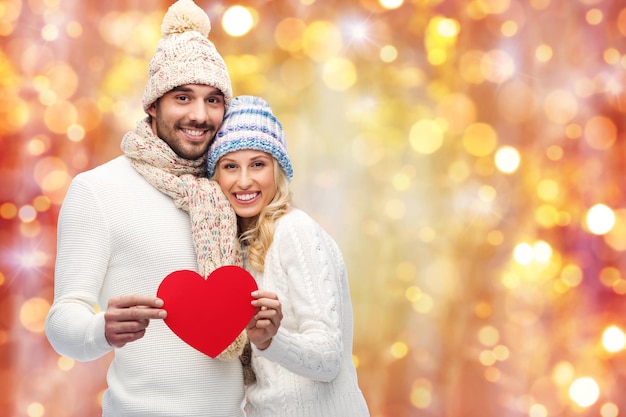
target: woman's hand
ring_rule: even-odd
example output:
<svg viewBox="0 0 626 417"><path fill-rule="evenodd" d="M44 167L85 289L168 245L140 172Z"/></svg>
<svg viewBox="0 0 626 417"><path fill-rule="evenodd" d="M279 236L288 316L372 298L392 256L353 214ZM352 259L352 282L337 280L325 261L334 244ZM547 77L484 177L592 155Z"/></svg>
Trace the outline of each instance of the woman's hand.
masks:
<svg viewBox="0 0 626 417"><path fill-rule="evenodd" d="M262 350L267 348L270 344L272 338L277 332L282 320L282 309L281 304L276 294L268 291L257 290L250 294L255 298L251 303L256 307L256 312L247 327L248 338L257 348Z"/></svg>

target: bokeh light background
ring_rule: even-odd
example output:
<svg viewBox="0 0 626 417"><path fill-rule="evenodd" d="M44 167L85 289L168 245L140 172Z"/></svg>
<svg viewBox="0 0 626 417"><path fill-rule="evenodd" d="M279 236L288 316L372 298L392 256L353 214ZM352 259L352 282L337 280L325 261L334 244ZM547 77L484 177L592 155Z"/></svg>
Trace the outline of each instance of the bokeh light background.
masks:
<svg viewBox="0 0 626 417"><path fill-rule="evenodd" d="M292 187L297 204L324 225L342 247L349 269L355 314L354 362L373 417L429 416L595 416L626 416L624 332L626 321L626 4L621 0L384 0L198 1L212 19L211 38L227 61L236 93L265 96L284 123L296 172ZM56 355L43 334L44 317L52 301L57 214L71 177L118 155L121 137L142 115L140 100L168 1L1 0L0 13L0 414L4 416L98 416L109 357L84 364Z"/></svg>

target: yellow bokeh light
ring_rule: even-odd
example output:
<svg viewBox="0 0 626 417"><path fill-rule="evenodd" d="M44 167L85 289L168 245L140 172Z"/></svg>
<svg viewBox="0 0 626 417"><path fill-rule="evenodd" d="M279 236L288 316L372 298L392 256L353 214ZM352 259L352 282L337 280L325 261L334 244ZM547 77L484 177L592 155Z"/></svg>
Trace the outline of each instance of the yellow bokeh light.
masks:
<svg viewBox="0 0 626 417"><path fill-rule="evenodd" d="M392 356L397 359L400 359L406 356L408 352L408 347L406 343L402 342L396 342L391 346L390 351Z"/></svg>
<svg viewBox="0 0 626 417"><path fill-rule="evenodd" d="M421 378L413 382L410 396L410 400L412 405L419 409L425 409L429 407L432 401L432 386L431 382L425 379Z"/></svg>
<svg viewBox="0 0 626 417"><path fill-rule="evenodd" d="M20 321L23 326L30 331L36 333L42 333L44 330L44 321L50 307L50 303L46 299L35 297L25 301L20 308Z"/></svg>
<svg viewBox="0 0 626 417"><path fill-rule="evenodd" d="M600 410L600 416L603 417L618 417L619 413L619 408L616 403L608 402L604 404L603 404Z"/></svg>
<svg viewBox="0 0 626 417"><path fill-rule="evenodd" d="M521 158L519 151L515 148L511 146L504 146L498 149L494 157L495 164L498 170L506 174L514 173L518 169L520 164Z"/></svg>
<svg viewBox="0 0 626 417"><path fill-rule="evenodd" d="M526 265L533 261L534 256L533 247L529 244L524 242L517 245L514 249L513 256L516 261L517 262L522 265Z"/></svg>
<svg viewBox="0 0 626 417"><path fill-rule="evenodd" d="M230 6L224 13L221 21L225 32L234 37L241 37L248 33L254 25L255 21L252 13L249 8L239 5Z"/></svg>
<svg viewBox="0 0 626 417"><path fill-rule="evenodd" d="M466 151L471 155L480 157L481 156L486 156L492 153L497 145L498 141L497 133L491 125L484 123L474 123L467 128L462 139L463 145Z"/></svg>
<svg viewBox="0 0 626 417"><path fill-rule="evenodd" d="M599 387L596 381L590 377L581 377L574 380L570 386L568 391L570 399L579 406L584 408L592 406L598 400L600 393Z"/></svg>
<svg viewBox="0 0 626 417"><path fill-rule="evenodd" d="M343 40L340 30L333 24L326 21L317 21L310 24L305 30L303 38L303 49L308 56L315 61L320 62L326 61L332 58L339 56L343 46ZM346 60L346 58L341 59Z"/></svg>
<svg viewBox="0 0 626 417"><path fill-rule="evenodd" d="M609 149L617 140L618 131L616 125L610 118L602 116L594 116L588 120L584 128L584 137L586 142L594 149L603 150Z"/></svg>
<svg viewBox="0 0 626 417"><path fill-rule="evenodd" d="M598 235L603 235L609 232L615 224L616 219L615 214L611 208L603 204L596 204L589 209L586 215L586 228L592 233Z"/></svg>
<svg viewBox="0 0 626 417"><path fill-rule="evenodd" d="M492 326L483 326L479 331L478 336L479 342L485 346L493 346L497 344L499 340L500 336L499 330Z"/></svg>
<svg viewBox="0 0 626 417"><path fill-rule="evenodd" d="M421 154L431 154L437 151L442 146L444 134L439 124L432 120L424 120L417 121L411 128L409 134L409 141L414 150Z"/></svg>
<svg viewBox="0 0 626 417"><path fill-rule="evenodd" d="M605 349L609 352L614 353L625 349L626 343L626 336L621 328L615 325L609 325L604 331L602 335L602 343Z"/></svg>
<svg viewBox="0 0 626 417"><path fill-rule="evenodd" d="M396 9L400 7L404 4L404 0L379 0L380 5L384 8L390 10Z"/></svg>
<svg viewBox="0 0 626 417"><path fill-rule="evenodd" d="M329 60L324 64L322 77L325 83L331 90L342 91L348 90L351 87L357 82L357 72L353 63L349 60L345 58L334 58Z"/></svg>

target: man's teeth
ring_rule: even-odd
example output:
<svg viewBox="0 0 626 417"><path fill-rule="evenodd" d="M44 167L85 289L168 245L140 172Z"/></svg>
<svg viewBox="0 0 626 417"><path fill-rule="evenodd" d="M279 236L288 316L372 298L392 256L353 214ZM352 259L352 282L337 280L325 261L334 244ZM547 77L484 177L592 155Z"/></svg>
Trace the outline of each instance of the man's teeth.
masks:
<svg viewBox="0 0 626 417"><path fill-rule="evenodd" d="M204 134L204 130L196 130L184 129L184 132L192 136L201 136Z"/></svg>
<svg viewBox="0 0 626 417"><path fill-rule="evenodd" d="M249 194L239 194L236 196L238 200L247 201L251 200L257 196L259 194L257 193L251 193Z"/></svg>

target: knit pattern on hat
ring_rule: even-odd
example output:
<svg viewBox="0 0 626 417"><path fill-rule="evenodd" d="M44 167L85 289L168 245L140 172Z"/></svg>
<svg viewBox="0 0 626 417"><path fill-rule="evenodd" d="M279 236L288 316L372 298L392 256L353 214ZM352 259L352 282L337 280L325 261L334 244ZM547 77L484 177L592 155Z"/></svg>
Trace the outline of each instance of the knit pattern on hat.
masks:
<svg viewBox="0 0 626 417"><path fill-rule="evenodd" d="M290 182L293 177L293 168L288 153L285 135L282 125L273 113L269 104L260 97L250 96L239 96L233 99L220 128L208 152L207 169L209 178L213 177L217 163L221 157L230 152L241 150L257 150L269 153L276 159Z"/></svg>
<svg viewBox="0 0 626 417"><path fill-rule="evenodd" d="M128 132L123 138L121 147L135 169L151 184L160 191L172 198L176 206L188 212L191 220L191 230L197 257L199 272L205 278L218 267L226 265L244 265L237 241L236 216L229 202L216 183L203 176L204 172L204 158L197 160L188 160L180 157L163 141L154 134L147 119L138 122L135 131ZM245 329L236 340L216 358L222 360L231 360L236 358L242 353L247 341L247 334Z"/></svg>
<svg viewBox="0 0 626 417"><path fill-rule="evenodd" d="M159 98L172 89L179 86L189 84L199 84L212 86L220 90L224 95L226 107L229 106L232 96L232 86L225 62L212 43L208 38L211 28L210 20L207 14L191 0L177 0L168 10L162 22L161 31L162 37L158 43L156 52L150 63L148 81L142 101L145 112Z"/></svg>

